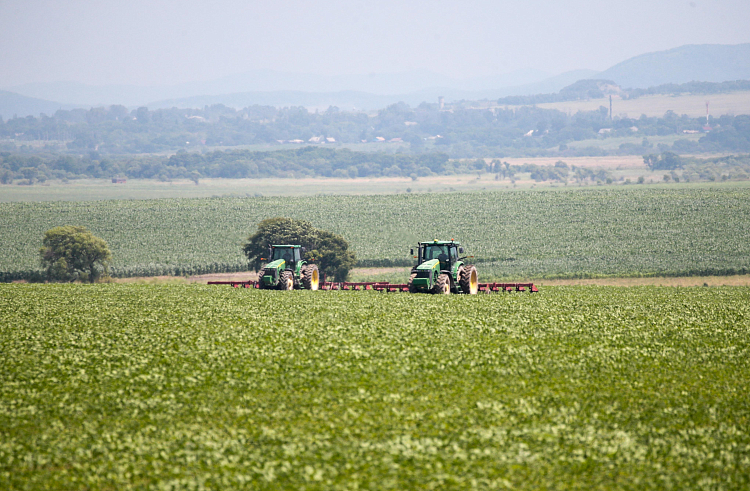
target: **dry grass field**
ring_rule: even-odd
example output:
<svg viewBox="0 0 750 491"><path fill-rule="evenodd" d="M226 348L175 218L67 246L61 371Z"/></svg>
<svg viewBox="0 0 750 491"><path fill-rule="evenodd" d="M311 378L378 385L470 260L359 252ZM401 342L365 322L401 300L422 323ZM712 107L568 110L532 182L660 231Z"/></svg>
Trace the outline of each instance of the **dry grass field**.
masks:
<svg viewBox="0 0 750 491"><path fill-rule="evenodd" d="M480 175L456 175L421 177L415 182L409 177L360 179L327 178L286 179L280 178L252 179L204 179L197 187L192 181L178 180L167 182L152 180L130 180L125 184L112 184L109 180L99 179L79 180L67 182L49 181L42 185L27 186L13 185L0 185L0 202L65 201L83 201L133 199L232 197L269 196L362 195L447 192L499 191L526 189L546 189L597 186L591 182L580 184L571 182L566 185L556 181L535 182L525 174L517 175L513 184L509 179L495 180L493 173ZM626 178L634 182L643 175L647 185L664 186L686 186L682 183L662 184L663 172L650 172L645 165L641 156L611 156L607 157L535 158L505 158L501 159L515 165L523 164L552 165L560 159L568 164L593 169L604 169L610 172L615 180L614 186L622 185ZM750 182L711 183L712 186L748 186ZM691 183L687 186L701 186L706 183Z"/></svg>
<svg viewBox="0 0 750 491"><path fill-rule="evenodd" d="M630 100L622 100L618 98L613 98L613 115L618 116L637 118L644 114L650 117L658 117L663 116L665 112L671 110L680 115L685 114L691 117L706 116L706 102L710 101L710 112L711 116L750 114L750 91L744 91L721 94L701 95L690 94L677 96L667 95L652 95ZM609 107L609 98L539 104L540 108L555 109L571 114L581 111L589 111L596 110L601 106Z"/></svg>

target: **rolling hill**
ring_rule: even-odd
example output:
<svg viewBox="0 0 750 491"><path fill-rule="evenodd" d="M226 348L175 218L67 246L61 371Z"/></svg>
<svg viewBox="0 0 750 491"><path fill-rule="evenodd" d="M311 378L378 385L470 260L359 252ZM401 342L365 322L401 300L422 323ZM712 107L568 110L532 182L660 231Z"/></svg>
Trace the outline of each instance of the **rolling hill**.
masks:
<svg viewBox="0 0 750 491"><path fill-rule="evenodd" d="M596 78L612 80L624 88L643 88L672 83L679 84L693 81L718 82L746 79L750 79L750 43L735 45L687 45L668 50L643 54L624 61L598 74Z"/></svg>

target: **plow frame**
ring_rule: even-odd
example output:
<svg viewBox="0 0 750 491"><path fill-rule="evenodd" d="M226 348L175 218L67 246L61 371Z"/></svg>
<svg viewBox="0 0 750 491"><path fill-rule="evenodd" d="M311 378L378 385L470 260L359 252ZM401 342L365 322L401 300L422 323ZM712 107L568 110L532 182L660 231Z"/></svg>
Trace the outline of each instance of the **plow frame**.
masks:
<svg viewBox="0 0 750 491"><path fill-rule="evenodd" d="M386 282L321 282L319 290L330 291L355 291L372 290L382 292L409 292L408 284L394 284ZM534 293L538 292L538 288L532 283L479 283L479 289L478 293L496 293L527 292ZM209 281L207 285L229 285L234 288L259 288L258 281Z"/></svg>

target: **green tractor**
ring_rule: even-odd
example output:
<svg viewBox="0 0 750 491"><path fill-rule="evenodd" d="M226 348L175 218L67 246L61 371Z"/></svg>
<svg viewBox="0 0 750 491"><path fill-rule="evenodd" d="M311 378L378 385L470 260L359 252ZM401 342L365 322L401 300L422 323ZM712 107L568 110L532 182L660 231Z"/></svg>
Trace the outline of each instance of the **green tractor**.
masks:
<svg viewBox="0 0 750 491"><path fill-rule="evenodd" d="M319 290L319 273L317 265L309 264L300 256L305 252L305 248L298 245L272 245L269 250L269 262L258 272L258 288L263 289L290 290L294 289Z"/></svg>
<svg viewBox="0 0 750 491"><path fill-rule="evenodd" d="M469 256L459 257L464 251L458 242L434 240L430 242L419 242L418 244L417 265L412 269L408 284L409 292L413 293L420 292L442 294L458 293L471 294L477 294L479 286L477 271L474 265L466 265L462 260ZM410 253L414 255L413 248Z"/></svg>

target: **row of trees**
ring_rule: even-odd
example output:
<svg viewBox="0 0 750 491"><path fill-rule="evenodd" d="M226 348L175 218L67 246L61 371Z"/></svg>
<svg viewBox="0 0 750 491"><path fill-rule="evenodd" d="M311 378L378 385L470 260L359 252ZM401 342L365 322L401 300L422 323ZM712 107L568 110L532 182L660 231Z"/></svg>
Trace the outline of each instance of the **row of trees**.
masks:
<svg viewBox="0 0 750 491"><path fill-rule="evenodd" d="M0 151L0 183L6 184L18 179L24 179L30 183L55 178L59 179L124 177L169 179L188 178L197 181L202 178L312 177L318 176L347 178L388 176L392 177L405 176L417 177L437 174L473 172L475 168L460 161L451 161L446 154L437 152L422 154L390 154L375 152L357 152L349 150L307 146L292 150L266 151L233 150L202 153L181 151L169 157L154 155L131 157L107 157L94 152L84 156L51 154L26 155Z"/></svg>
<svg viewBox="0 0 750 491"><path fill-rule="evenodd" d="M695 81L681 84L665 84L648 88L624 89L618 86L614 81L608 80L587 79L578 81L562 89L557 93L538 94L525 96L509 96L498 99L497 103L503 105L531 105L547 103L604 98L607 88L617 92L618 96L624 99L634 99L646 95L669 94L715 94L750 90L750 80L727 81L718 83L708 82L699 82Z"/></svg>
<svg viewBox="0 0 750 491"><path fill-rule="evenodd" d="M561 160L553 165L522 164L513 165L498 159L473 159L451 160L444 154L430 154L414 155L370 153L315 147L305 147L300 149L269 152L254 152L243 150L211 152L204 154L181 151L169 158L150 156L136 159L94 160L89 157L59 156L50 157L0 153L0 183L8 184L20 179L27 184L51 178L102 177L125 176L130 178L193 179L197 184L202 177L244 178L267 177L314 177L318 176L347 178L389 176L409 176L416 180L420 177L435 175L478 173L492 173L499 179L514 178L517 174L528 173L532 179L539 181L583 181L587 179L605 181L612 176L605 171L570 167ZM729 179L744 179L750 162L750 156L744 155L715 158L682 157L669 151L660 153L648 153L642 157L649 170L674 170L690 167L693 180L715 180L716 176L725 176Z"/></svg>

